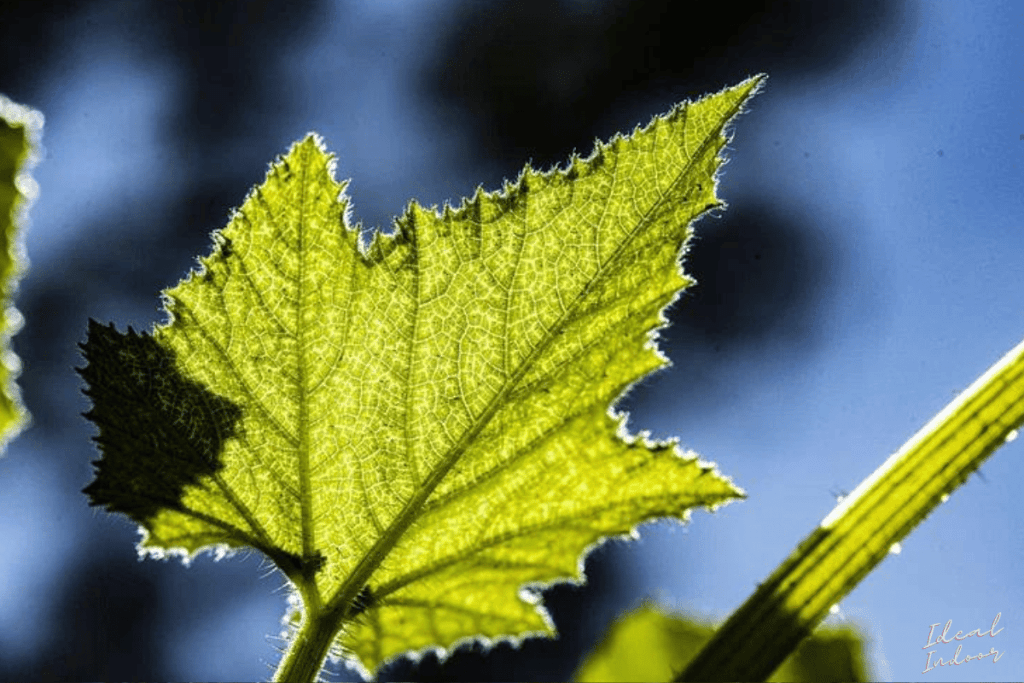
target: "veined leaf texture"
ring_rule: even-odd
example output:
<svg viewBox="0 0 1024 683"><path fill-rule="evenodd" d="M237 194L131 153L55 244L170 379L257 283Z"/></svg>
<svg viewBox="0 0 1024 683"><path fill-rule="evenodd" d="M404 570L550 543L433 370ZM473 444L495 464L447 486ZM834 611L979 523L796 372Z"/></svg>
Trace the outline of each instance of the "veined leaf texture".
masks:
<svg viewBox="0 0 1024 683"><path fill-rule="evenodd" d="M654 343L666 308L691 281L679 266L694 220L722 204L715 193L726 127L763 82L760 75L694 103L683 103L626 137L618 136L549 173L526 168L515 182L438 211L412 202L389 234L379 233L366 245L349 221L349 200L319 137L310 134L278 160L214 239L215 248L186 279L163 294L170 320L147 335L91 323L83 369L102 456L88 493L92 503L133 517L145 530L141 551L193 553L212 546L251 547L266 553L296 585L305 612L336 623L335 646L369 673L397 654L429 647L449 648L463 639L552 634L552 626L531 587L580 578L583 553L606 537L632 533L639 523L665 516L685 520L693 507L714 507L744 495L727 477L675 444L630 435L614 403L630 385L668 363Z"/></svg>

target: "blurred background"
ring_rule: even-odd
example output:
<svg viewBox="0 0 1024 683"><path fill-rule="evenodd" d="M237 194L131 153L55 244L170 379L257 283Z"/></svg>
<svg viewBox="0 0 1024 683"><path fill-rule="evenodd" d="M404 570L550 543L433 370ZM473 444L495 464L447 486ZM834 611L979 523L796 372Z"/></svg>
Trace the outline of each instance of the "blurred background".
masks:
<svg viewBox="0 0 1024 683"><path fill-rule="evenodd" d="M526 161L543 169L690 99L767 71L771 78L737 123L719 188L729 210L700 222L687 268L700 281L674 308L662 344L675 365L638 385L624 402L633 429L682 440L745 488L750 498L690 522L647 524L636 541L608 543L587 557L588 584L544 593L562 637L511 648L464 647L448 660L398 661L382 672L382 679L565 680L614 618L645 600L715 620L725 618L856 484L1024 335L1024 95L1024 4L1013 2L796 2L361 0L206 2L73 1L0 3L0 93L45 113L44 157L34 174L41 188L25 240L31 264L16 301L26 323L13 342L24 366L20 384L33 421L0 461L0 680L256 680L268 678L276 665L285 595L282 578L255 554L182 563L137 560L135 525L89 507L80 490L91 481L94 450L76 366L89 317L143 330L163 320L158 293L184 276L274 158L311 129L324 135L364 227L387 226L411 198L438 205L515 178ZM1024 680L1024 515L1018 506L1024 439L1002 449L848 597L828 621L852 623L864 632L875 680ZM967 641L963 654L1002 650L1004 657L924 672L929 625L953 620L953 630L988 629L997 613L1005 630L994 639ZM335 663L330 680L354 680L355 673Z"/></svg>

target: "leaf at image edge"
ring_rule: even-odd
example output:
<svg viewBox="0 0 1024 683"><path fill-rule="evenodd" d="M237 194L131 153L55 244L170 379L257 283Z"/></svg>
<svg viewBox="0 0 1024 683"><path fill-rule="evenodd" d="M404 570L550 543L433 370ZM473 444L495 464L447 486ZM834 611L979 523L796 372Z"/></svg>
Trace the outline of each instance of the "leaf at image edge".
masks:
<svg viewBox="0 0 1024 683"><path fill-rule="evenodd" d="M13 102L0 94L0 450L26 426L29 416L22 402L16 380L20 372L20 361L11 349L11 337L21 328L21 314L14 308L13 301L19 280L27 268L28 260L24 253L23 235L27 222L28 210L37 193L37 185L29 173L38 160L43 118L39 112Z"/></svg>

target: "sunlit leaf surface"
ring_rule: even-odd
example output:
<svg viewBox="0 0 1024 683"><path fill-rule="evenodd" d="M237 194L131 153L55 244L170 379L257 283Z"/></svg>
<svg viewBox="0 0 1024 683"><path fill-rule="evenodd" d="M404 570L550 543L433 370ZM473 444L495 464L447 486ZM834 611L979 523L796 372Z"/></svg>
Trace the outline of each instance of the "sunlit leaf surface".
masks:
<svg viewBox="0 0 1024 683"><path fill-rule="evenodd" d="M674 445L631 436L611 406L630 385L668 362L653 343L665 309L690 282L679 266L693 219L722 204L714 194L724 129L761 82L759 77L673 111L548 173L526 168L516 182L439 211L411 203L392 231L364 245L348 218L347 184L334 181L332 158L313 134L292 146L214 239L215 249L188 278L164 294L170 321L144 336L92 323L83 368L103 456L89 492L92 502L129 515L145 527L142 550L193 553L215 544L255 547L270 556L297 585L307 614L334 615L338 630L336 643L354 663L370 671L399 653L431 646L447 648L463 638L551 634L550 622L527 586L580 577L581 554L604 537L629 533L641 522L662 517L685 519L693 506L713 507L743 495L725 476Z"/></svg>

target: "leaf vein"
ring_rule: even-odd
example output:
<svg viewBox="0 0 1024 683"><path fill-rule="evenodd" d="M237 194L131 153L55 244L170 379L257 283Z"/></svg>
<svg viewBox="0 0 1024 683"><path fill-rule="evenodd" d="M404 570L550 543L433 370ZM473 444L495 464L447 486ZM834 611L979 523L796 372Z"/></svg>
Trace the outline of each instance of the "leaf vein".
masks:
<svg viewBox="0 0 1024 683"><path fill-rule="evenodd" d="M273 425L278 434L292 445L297 445L298 440L288 432L258 398L238 371L233 361L224 348L212 337L203 324L195 315L190 306L178 299L177 306L187 312L199 330L201 334L222 358L226 366L230 368L233 376L244 393L269 423ZM183 331L188 337L188 330Z"/></svg>

